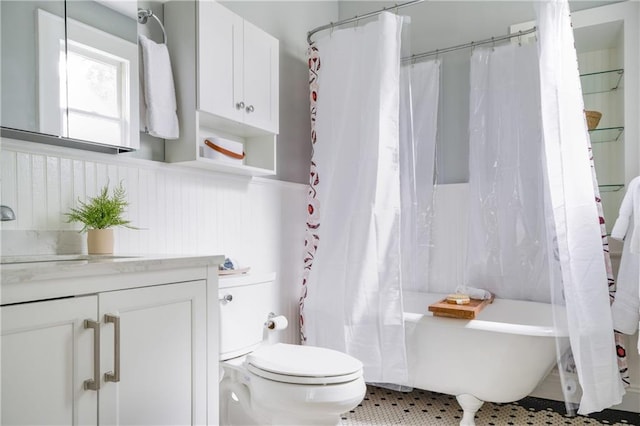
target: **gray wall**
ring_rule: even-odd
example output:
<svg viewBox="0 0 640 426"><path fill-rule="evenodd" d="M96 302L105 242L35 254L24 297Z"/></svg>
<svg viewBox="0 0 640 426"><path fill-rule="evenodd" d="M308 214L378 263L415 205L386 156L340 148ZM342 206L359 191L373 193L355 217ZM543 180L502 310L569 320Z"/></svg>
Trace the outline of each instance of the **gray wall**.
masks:
<svg viewBox="0 0 640 426"><path fill-rule="evenodd" d="M306 58L306 32L313 27L338 19L338 3L334 1L226 1L222 4L280 40L280 133L278 137L277 172L276 179L307 184L311 152L310 139L308 73ZM16 20L2 19L2 50L3 54L2 69L2 124L23 129L36 130L36 87L35 80L36 60L31 47L36 45L33 10L36 6L55 11L64 16L63 2L43 1L14 1L1 0L2 12L11 7L24 7L24 19ZM140 147L138 151L121 155L156 161L164 161L164 147L167 142L140 132ZM159 42L162 38L161 30L153 19L145 25L138 25L138 32ZM89 2L71 1L69 5L70 15L80 20L87 20ZM151 9L163 21L163 2L144 0L138 2L138 7ZM15 83L9 79L26 73L30 74L29 78ZM102 16L117 14L110 9L104 8ZM16 37L24 28L30 29L22 37ZM24 108L28 113L10 114Z"/></svg>
<svg viewBox="0 0 640 426"><path fill-rule="evenodd" d="M277 179L307 184L311 151L310 136L306 32L314 27L395 4L391 2L368 1L245 1L232 0L221 3L280 40L280 134L278 138ZM400 13L411 16L411 51L416 53L507 33L510 24L534 19L534 11L530 1L427 1L402 9ZM450 183L468 181L468 138L467 134L469 50L445 55L443 62L443 81L441 89L441 122L439 128L438 161L439 183ZM3 124L13 111L30 103L32 112L11 118L28 128L35 128L35 84L15 84L16 91L5 91L5 81L17 72L12 66L23 63L30 72L35 72L35 58L26 55L25 45L35 45L34 30L21 38L13 36L24 23L8 22L2 18L2 51L13 51L10 61L2 60L2 104ZM123 155L164 162L164 140L140 133L141 145L139 151ZM138 25L138 31L157 41L161 40L161 32L154 20L145 25ZM139 7L151 8L158 17L163 18L162 1L139 1ZM594 7L611 1L571 1L572 10ZM42 1L43 8L56 7L56 2ZM2 11L13 2L2 0ZM37 4L31 1L19 3ZM79 13L78 5L72 5Z"/></svg>

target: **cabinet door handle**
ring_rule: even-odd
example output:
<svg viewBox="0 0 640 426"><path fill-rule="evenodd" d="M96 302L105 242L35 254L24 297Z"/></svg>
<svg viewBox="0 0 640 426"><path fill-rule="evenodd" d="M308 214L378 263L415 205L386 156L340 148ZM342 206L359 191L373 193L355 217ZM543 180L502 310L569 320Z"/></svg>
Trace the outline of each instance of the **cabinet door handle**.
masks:
<svg viewBox="0 0 640 426"><path fill-rule="evenodd" d="M104 319L105 323L114 323L114 372L110 371L105 373L104 377L106 382L120 382L120 317L116 315L110 314L105 314Z"/></svg>
<svg viewBox="0 0 640 426"><path fill-rule="evenodd" d="M83 386L84 390L91 390L98 391L100 388L100 323L95 321L84 319L84 328L87 329L91 328L94 332L94 343L93 347L94 355L93 364L94 362L94 373L92 379L88 379L84 381Z"/></svg>
<svg viewBox="0 0 640 426"><path fill-rule="evenodd" d="M255 109L253 105L250 105L246 107L246 111L247 113L251 113L254 112Z"/></svg>
<svg viewBox="0 0 640 426"><path fill-rule="evenodd" d="M241 102L236 103L236 109L240 110L241 109L245 108L245 104L242 100Z"/></svg>

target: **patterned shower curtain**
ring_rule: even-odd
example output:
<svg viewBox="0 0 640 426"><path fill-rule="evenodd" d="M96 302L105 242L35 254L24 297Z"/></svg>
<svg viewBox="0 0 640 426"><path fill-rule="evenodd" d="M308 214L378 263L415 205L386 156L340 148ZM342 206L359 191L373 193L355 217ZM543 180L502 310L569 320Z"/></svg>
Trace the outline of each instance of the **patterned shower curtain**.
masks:
<svg viewBox="0 0 640 426"><path fill-rule="evenodd" d="M377 20L361 27L333 31L318 40L309 50L312 138L313 148L307 208L308 212L302 295L300 299L301 342L342 351L363 361L365 380L369 382L405 383L407 378L401 286L400 236L399 151L400 43L403 18L390 13L381 13Z"/></svg>
<svg viewBox="0 0 640 426"><path fill-rule="evenodd" d="M603 209L596 173L593 155L590 140L589 141L589 154L591 166L593 182L600 225L605 262L610 302L611 304L615 300L616 288L614 275L611 260L607 233ZM616 331L614 333L619 373L624 387L630 387L630 379L626 354L625 338L623 334Z"/></svg>

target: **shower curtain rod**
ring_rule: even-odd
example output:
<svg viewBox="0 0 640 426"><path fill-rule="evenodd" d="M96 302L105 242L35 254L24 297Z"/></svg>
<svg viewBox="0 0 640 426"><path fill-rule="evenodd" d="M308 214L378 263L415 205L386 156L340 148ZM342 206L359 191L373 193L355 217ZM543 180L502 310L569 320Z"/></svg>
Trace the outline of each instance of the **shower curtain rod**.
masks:
<svg viewBox="0 0 640 426"><path fill-rule="evenodd" d="M508 40L515 37L520 37L534 32L538 29L535 26L530 29L511 34L487 39L475 42L474 41L454 46L413 55L400 59L404 62L416 61L427 57L466 48ZM365 19L372 17L387 11L394 10L420 3L426 0L413 0L407 2L388 7L361 15L357 15L351 18L346 19L317 27L311 30L307 34L307 38L308 44L312 44L311 37L318 32L328 29Z"/></svg>
<svg viewBox="0 0 640 426"><path fill-rule="evenodd" d="M466 43L441 49L438 49L405 57L400 60L404 63L416 61L431 56L435 56L439 54L467 48L473 48L480 45L491 44L502 41L509 40L516 37L521 37L533 33L537 31L537 27L535 26L529 29L518 31L519 32L477 41L473 41Z"/></svg>
<svg viewBox="0 0 640 426"><path fill-rule="evenodd" d="M407 2L388 7L383 8L379 10L371 12L361 15L357 15L352 18L342 20L317 27L311 30L307 34L307 38L308 44L312 44L311 37L316 33L323 30L331 28L332 29L337 26L339 26L371 17L390 10L395 10L425 1L426 0L413 0Z"/></svg>

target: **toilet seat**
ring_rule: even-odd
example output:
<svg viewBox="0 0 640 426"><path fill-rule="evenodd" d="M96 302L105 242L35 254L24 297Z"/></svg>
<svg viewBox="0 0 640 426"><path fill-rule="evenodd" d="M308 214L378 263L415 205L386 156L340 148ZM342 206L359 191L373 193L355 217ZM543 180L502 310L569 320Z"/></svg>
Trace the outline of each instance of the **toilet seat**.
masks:
<svg viewBox="0 0 640 426"><path fill-rule="evenodd" d="M284 383L299 384L312 384L321 385L346 383L362 377L362 362L346 354L330 349L316 347L276 343L278 344L263 346L248 355L246 360L247 370L256 375L266 379Z"/></svg>

